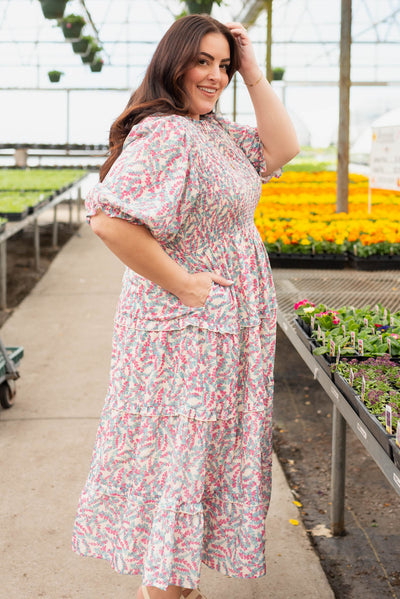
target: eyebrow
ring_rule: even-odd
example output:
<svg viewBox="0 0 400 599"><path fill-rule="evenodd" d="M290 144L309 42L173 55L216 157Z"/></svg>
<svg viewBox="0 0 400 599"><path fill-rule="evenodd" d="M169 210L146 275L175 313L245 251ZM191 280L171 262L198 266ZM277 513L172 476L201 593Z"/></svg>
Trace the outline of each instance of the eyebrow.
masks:
<svg viewBox="0 0 400 599"><path fill-rule="evenodd" d="M216 58L206 52L200 52L200 54L205 56L212 60L216 60L214 59ZM230 58L226 58L221 60L221 63L228 62L230 62Z"/></svg>

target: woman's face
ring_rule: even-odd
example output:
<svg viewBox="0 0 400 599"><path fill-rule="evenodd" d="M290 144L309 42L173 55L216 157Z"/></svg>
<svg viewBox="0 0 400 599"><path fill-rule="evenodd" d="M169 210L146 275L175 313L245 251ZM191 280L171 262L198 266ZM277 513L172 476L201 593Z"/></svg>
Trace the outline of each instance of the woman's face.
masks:
<svg viewBox="0 0 400 599"><path fill-rule="evenodd" d="M194 65L184 75L183 81L186 92L189 94L191 102L190 104L189 113L192 118L199 119L201 115L209 113L214 107L223 90L228 85L228 75L227 71L230 63L230 50L228 42L224 35L220 33L209 33L203 37L200 45L199 54L195 61Z"/></svg>

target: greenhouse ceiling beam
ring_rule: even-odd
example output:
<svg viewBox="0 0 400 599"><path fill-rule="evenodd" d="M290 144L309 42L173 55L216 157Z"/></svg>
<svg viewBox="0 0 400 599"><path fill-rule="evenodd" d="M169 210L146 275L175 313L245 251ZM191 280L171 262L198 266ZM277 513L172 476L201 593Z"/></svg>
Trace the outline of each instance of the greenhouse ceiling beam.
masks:
<svg viewBox="0 0 400 599"><path fill-rule="evenodd" d="M250 27L254 24L261 12L265 9L267 4L265 0L252 0L249 2L244 2L243 7L239 14L233 19L242 23L248 27Z"/></svg>
<svg viewBox="0 0 400 599"><path fill-rule="evenodd" d="M0 87L0 91L39 91L64 92L74 91L78 92L87 91L108 91L121 92L132 91L132 87L60 87L56 88L52 87ZM278 87L328 87L338 87L338 80L326 81L307 81L302 80L298 81L286 81ZM351 87L381 87L400 86L400 80L396 81L351 81Z"/></svg>

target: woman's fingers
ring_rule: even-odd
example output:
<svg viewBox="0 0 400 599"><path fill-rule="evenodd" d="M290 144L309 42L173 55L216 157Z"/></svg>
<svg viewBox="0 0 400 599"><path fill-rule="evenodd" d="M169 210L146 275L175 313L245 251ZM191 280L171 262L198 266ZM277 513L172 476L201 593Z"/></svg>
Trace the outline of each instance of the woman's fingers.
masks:
<svg viewBox="0 0 400 599"><path fill-rule="evenodd" d="M212 272L210 274L213 281L218 284L224 286L229 286L231 285L235 282L220 275L216 273Z"/></svg>

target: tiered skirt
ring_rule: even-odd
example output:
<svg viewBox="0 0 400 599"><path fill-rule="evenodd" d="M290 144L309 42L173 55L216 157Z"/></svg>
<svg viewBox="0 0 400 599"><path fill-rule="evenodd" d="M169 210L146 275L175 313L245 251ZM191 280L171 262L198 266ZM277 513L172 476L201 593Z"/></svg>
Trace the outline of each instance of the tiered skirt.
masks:
<svg viewBox="0 0 400 599"><path fill-rule="evenodd" d="M176 330L145 330L117 323L114 333L110 383L97 435L89 477L81 496L73 536L73 548L78 554L107 559L117 572L143 576L143 584L165 589L171 584L192 588L198 586L201 562L231 577L255 578L265 574L265 520L271 493L271 428L275 339L275 322L262 318L257 325L239 328L237 333L226 333L190 325Z"/></svg>

